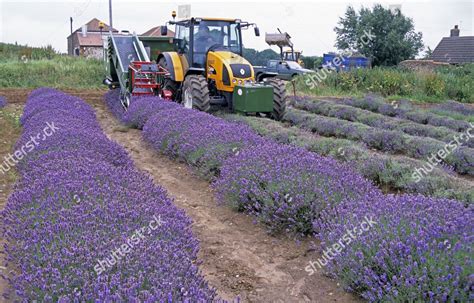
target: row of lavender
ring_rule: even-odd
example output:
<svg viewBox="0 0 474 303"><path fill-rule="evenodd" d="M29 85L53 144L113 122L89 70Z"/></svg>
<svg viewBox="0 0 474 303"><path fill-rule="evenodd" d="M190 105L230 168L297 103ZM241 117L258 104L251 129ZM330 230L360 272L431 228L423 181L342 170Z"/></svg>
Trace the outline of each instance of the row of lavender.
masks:
<svg viewBox="0 0 474 303"><path fill-rule="evenodd" d="M457 131L465 131L471 127L467 121L454 119L450 117L441 116L429 111L417 109L409 102L404 100L398 101L394 101L390 104L385 102L382 98L370 94L362 98L349 98L337 101L343 104L388 116L409 120L417 123L435 126L442 126ZM450 101L438 106L438 108L445 111L461 113L465 115L474 115L474 110L466 105L454 101Z"/></svg>
<svg viewBox="0 0 474 303"><path fill-rule="evenodd" d="M239 210L253 214L274 232L281 231L314 234L322 240L324 252L349 237L346 233L368 217L375 225L363 234L357 234L340 250L332 251L327 269L342 280L347 288L372 301L466 301L472 294L469 273L472 268L472 262L468 256L472 253L473 239L469 236L474 224L473 207L465 208L459 201L427 198L422 196L405 195L397 196L385 195L346 165L341 164L332 159L319 156L301 148L278 144L258 136L246 126L226 121L208 114L179 107L172 103L153 98L135 99L133 105L124 116L117 106L116 94L112 92L107 97L108 103L123 122L132 125L143 125L143 137L157 150L186 162L207 177L212 179L219 200Z"/></svg>
<svg viewBox="0 0 474 303"><path fill-rule="evenodd" d="M474 150L464 146L460 140L449 143L445 143L431 138L412 136L403 133L399 131L380 129L357 122L353 122L331 117L327 117L296 109L289 109L284 119L294 125L324 136L331 136L353 140L365 143L368 146L377 150L394 154L402 154L417 159L428 160L431 158L430 162L431 170L433 166L444 164L460 174L464 174L474 176ZM469 138L466 134L464 141Z"/></svg>
<svg viewBox="0 0 474 303"><path fill-rule="evenodd" d="M430 173L419 179L412 178L416 168L426 165L424 161L401 156L396 156L375 152L362 143L340 138L318 136L310 132L295 126L287 126L274 120L231 114L225 114L223 119L247 124L259 134L265 137L271 138L279 143L299 146L317 154L331 157L339 161L350 163L352 167L366 178L373 181L379 187L387 191L420 194L433 197L454 199L466 203L474 203L474 187L470 186L470 183L460 179L450 171L436 168Z"/></svg>
<svg viewBox="0 0 474 303"><path fill-rule="evenodd" d="M443 126L438 126L426 125L399 118L391 117L376 113L366 110L346 105L338 104L330 101L318 100L313 100L310 98L298 97L293 99L292 105L296 108L316 114L364 124L376 128L402 132L414 136L432 138L447 143L455 140L455 138L461 136L458 132ZM463 142L465 146L474 147L474 139L466 142ZM469 127L474 130L474 124ZM468 133L464 135L468 138Z"/></svg>
<svg viewBox="0 0 474 303"><path fill-rule="evenodd" d="M61 302L119 302L124 301L139 302L210 302L215 296L215 291L209 288L196 266L198 242L192 235L190 219L176 207L163 189L154 185L151 179L135 169L131 160L123 148L110 140L104 135L96 119L93 109L82 100L52 89L42 88L32 92L28 99L21 121L24 127L23 133L16 145L20 177L2 215L2 231L7 243L5 251L7 263L13 265L8 279L16 294L6 294L11 299L18 298L22 301Z"/></svg>

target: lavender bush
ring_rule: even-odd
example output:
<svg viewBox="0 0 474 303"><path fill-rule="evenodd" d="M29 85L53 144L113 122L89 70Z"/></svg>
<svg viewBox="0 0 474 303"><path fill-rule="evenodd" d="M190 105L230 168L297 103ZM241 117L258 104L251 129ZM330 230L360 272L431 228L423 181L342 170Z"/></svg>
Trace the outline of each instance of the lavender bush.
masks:
<svg viewBox="0 0 474 303"><path fill-rule="evenodd" d="M73 96L51 89L47 89L44 94L39 94L34 91L31 94L28 99L22 116L20 121L23 126L29 118L42 111L59 110L69 113L74 113L74 115L91 120L95 120L95 114L93 109L78 97Z"/></svg>
<svg viewBox="0 0 474 303"><path fill-rule="evenodd" d="M21 177L2 214L2 233L7 242L5 247L6 261L15 268L9 280L20 301L65 302L115 302L119 301L150 302L208 302L215 299L215 291L210 288L200 274L197 265L198 242L191 232L191 220L176 207L163 189L154 185L151 179L134 168L131 161L123 149L103 135L96 121L78 119L91 107L82 101L76 105L76 111L69 109L69 99L59 92L56 96L47 89L33 91L25 109L29 118L24 120L25 128L17 146L30 139L30 134L40 133L46 122L54 122L61 126L58 131L27 153L21 160L18 167ZM162 222L156 229L144 234L142 228L147 227L158 215ZM138 230L142 230L141 240L130 248L130 239ZM117 253L117 248L128 243L129 252L124 255ZM45 93L54 105L54 110L49 110L49 102L40 97ZM66 113L71 110L70 121ZM63 100L64 107L59 106Z"/></svg>
<svg viewBox="0 0 474 303"><path fill-rule="evenodd" d="M0 108L2 108L6 106L7 105L7 101L5 97L1 96L0 97Z"/></svg>
<svg viewBox="0 0 474 303"><path fill-rule="evenodd" d="M322 230L320 237L323 243L323 249L330 248L336 243L345 242L341 252L334 255L326 268L330 273L341 280L346 288L360 294L371 302L467 302L473 299L472 279L473 265L472 257L473 249L474 209L471 204L467 209L455 200L435 199L409 195L393 196L371 195L359 200L346 200L340 203L333 209L324 212L323 220L315 221L315 225ZM356 234L347 245L348 232L361 224L367 216L377 223L367 231Z"/></svg>
<svg viewBox="0 0 474 303"><path fill-rule="evenodd" d="M436 113L438 111L444 113L453 113L460 114L464 116L474 116L474 107L465 104L450 100L444 103L438 105L433 109Z"/></svg>
<svg viewBox="0 0 474 303"><path fill-rule="evenodd" d="M107 106L114 116L121 121L123 121L123 117L125 113L125 111L120 101L120 89L114 89L108 91L105 96L105 101Z"/></svg>
<svg viewBox="0 0 474 303"><path fill-rule="evenodd" d="M323 156L329 156L340 161L349 163L356 170L366 178L372 181L385 191L394 192L416 193L441 198L450 198L466 203L472 203L474 199L474 188L466 183L453 176L453 173L437 168L430 174L424 177L417 183L412 177L415 168L424 166L426 162L406 157L394 156L376 153L370 150L365 144L345 139L321 137L296 127L286 127L282 124L273 120L235 115L227 115L223 118L236 122L244 123L261 135L272 139L280 143L299 146Z"/></svg>
<svg viewBox="0 0 474 303"><path fill-rule="evenodd" d="M143 129L143 138L158 150L164 153L182 160L196 168L201 175L209 179L219 174L220 167L225 159L238 153L242 149L251 146L259 145L263 144L265 140L250 129L237 124L228 122L222 119L203 112L188 109L181 107L176 108L158 113L154 115L148 120Z"/></svg>
<svg viewBox="0 0 474 303"><path fill-rule="evenodd" d="M430 138L425 138L412 136L395 131L377 129L357 122L352 122L318 115L295 109L289 109L284 119L292 124L324 136L330 136L339 137L362 142L366 144L371 148L393 153L401 153L417 159L425 160L445 148L446 143ZM450 166L457 172L461 174L474 175L474 150L470 148L461 146L443 160L446 164Z"/></svg>
<svg viewBox="0 0 474 303"><path fill-rule="evenodd" d="M407 119L420 124L427 124L435 126L443 126L451 129L455 131L465 131L471 127L467 121L456 120L449 117L440 117L440 116L430 112L421 110L415 108L407 101L400 100L393 105L385 103L384 100L373 95L368 95L364 98L359 99L357 98L349 98L339 101L340 103L351 106L368 110L374 112L403 119Z"/></svg>
<svg viewBox="0 0 474 303"><path fill-rule="evenodd" d="M169 109L173 109L182 105L177 104L179 103L166 101L157 97L140 97L132 99L133 101L128 109L123 116L123 123L133 128L142 129L150 117L157 113Z"/></svg>
<svg viewBox="0 0 474 303"><path fill-rule="evenodd" d="M222 168L220 178L212 185L216 189L219 200L224 202L241 211L245 211L255 215L273 231L288 231L306 234L313 233L312 222L319 218L322 210L331 205L335 205L346 197L357 199L372 193L378 193L377 189L369 182L346 166L341 164L330 158L318 156L303 149L274 143L268 143L264 145L250 147L244 150L237 155L226 160Z"/></svg>
<svg viewBox="0 0 474 303"><path fill-rule="evenodd" d="M445 127L437 127L430 125L422 125L402 119L389 117L363 109L357 108L351 106L338 104L333 102L321 100L308 100L304 98L296 98L293 102L293 106L298 109L304 110L316 114L345 120L354 122L358 122L373 127L388 130L399 131L413 136L428 137L448 143L454 140L455 136L460 136L457 132ZM474 140L466 141L465 146L474 147ZM387 106L395 111L394 106L386 104ZM437 121L442 117L436 117L431 121Z"/></svg>

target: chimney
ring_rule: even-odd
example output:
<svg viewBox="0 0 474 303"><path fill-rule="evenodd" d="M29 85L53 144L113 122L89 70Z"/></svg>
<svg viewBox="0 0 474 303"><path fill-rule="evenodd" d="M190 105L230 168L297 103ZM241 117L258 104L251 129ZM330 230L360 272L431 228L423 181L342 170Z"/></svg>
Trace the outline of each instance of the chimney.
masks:
<svg viewBox="0 0 474 303"><path fill-rule="evenodd" d="M82 27L82 36L85 37L87 36L87 24L84 24Z"/></svg>
<svg viewBox="0 0 474 303"><path fill-rule="evenodd" d="M455 25L453 29L451 29L450 34L451 37L459 37L460 31L458 27L458 25Z"/></svg>

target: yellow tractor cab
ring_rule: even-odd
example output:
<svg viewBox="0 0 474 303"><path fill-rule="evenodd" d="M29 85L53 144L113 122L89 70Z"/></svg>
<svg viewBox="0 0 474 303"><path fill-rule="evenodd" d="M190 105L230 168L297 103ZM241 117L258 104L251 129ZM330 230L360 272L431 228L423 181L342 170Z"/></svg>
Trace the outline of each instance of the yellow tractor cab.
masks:
<svg viewBox="0 0 474 303"><path fill-rule="evenodd" d="M171 94L173 100L181 103L186 107L209 112L211 105L224 105L235 111L247 113L264 113L278 120L282 117L286 108L286 100L285 83L275 78L273 74L265 74L256 79L253 67L243 56L242 31L250 27L254 27L255 35L260 36L258 27L253 23L244 22L239 19L209 18L193 18L176 21L174 19L161 27L163 36L167 35L167 25L175 25L175 35L173 41L174 51L166 51L159 54L156 60L160 69L168 71L167 76L162 79L162 89Z"/></svg>

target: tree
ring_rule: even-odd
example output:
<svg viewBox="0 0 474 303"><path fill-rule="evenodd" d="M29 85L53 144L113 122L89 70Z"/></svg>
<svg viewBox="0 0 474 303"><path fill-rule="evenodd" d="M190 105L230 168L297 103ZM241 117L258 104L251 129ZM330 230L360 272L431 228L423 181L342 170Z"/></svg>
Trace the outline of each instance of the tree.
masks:
<svg viewBox="0 0 474 303"><path fill-rule="evenodd" d="M433 52L433 50L428 46L426 50L425 51L423 58L424 59L430 59Z"/></svg>
<svg viewBox="0 0 474 303"><path fill-rule="evenodd" d="M372 60L372 65L396 65L403 60L412 59L423 49L422 32L415 32L413 20L405 16L398 10L394 12L384 8L380 4L376 4L372 9L362 8L358 13L350 5L345 12L345 16L339 19L338 26L334 29L337 35L335 46L341 50L352 52L356 51L364 55Z"/></svg>
<svg viewBox="0 0 474 303"><path fill-rule="evenodd" d="M267 61L270 60L276 60L280 59L280 55L273 50L271 49L266 49L262 51L258 51L254 49L248 48L244 48L243 51L243 57L248 60L251 64L255 66L260 65L266 65Z"/></svg>

